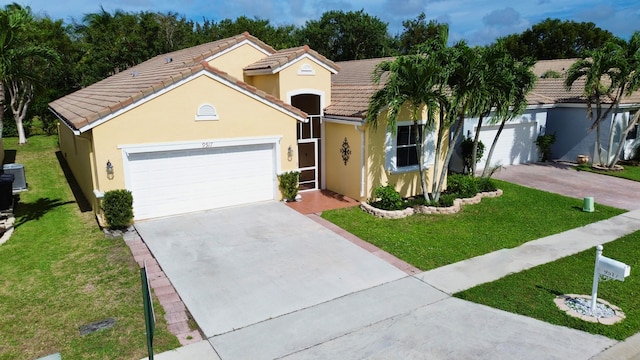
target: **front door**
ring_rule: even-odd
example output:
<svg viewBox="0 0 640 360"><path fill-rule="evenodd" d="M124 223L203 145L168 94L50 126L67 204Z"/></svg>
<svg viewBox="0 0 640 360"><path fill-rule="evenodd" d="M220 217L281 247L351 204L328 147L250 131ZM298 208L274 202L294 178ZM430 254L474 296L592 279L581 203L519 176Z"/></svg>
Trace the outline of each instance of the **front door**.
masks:
<svg viewBox="0 0 640 360"><path fill-rule="evenodd" d="M297 135L298 143L298 166L300 173L299 183L300 187L300 191L319 189L321 176L320 162L322 150L321 147L322 118L321 113L321 100L319 95L311 94L302 94L291 97L291 104L304 111L309 115L306 122L298 123Z"/></svg>
<svg viewBox="0 0 640 360"><path fill-rule="evenodd" d="M299 185L300 190L311 190L319 188L317 158L318 160L318 139L309 139L305 140L299 140L298 143L299 169L300 172Z"/></svg>

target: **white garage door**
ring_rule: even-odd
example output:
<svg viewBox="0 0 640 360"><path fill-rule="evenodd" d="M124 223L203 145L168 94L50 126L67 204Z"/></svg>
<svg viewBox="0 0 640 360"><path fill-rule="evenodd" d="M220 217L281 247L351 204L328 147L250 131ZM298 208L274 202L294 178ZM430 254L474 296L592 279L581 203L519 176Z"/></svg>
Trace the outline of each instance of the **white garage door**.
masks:
<svg viewBox="0 0 640 360"><path fill-rule="evenodd" d="M500 136L492 157L490 166L494 166L499 164L504 166L518 164L534 162L538 160L538 155L537 148L535 144L537 126L535 122L527 122L529 123L506 124ZM499 126L482 127L480 139L485 146L485 151L482 159L478 164L477 168L480 169L484 168L488 153L498 130Z"/></svg>
<svg viewBox="0 0 640 360"><path fill-rule="evenodd" d="M134 200L134 215L136 220L184 213L274 199L276 182L274 155L274 144L260 144L211 148L133 153L127 155L127 169L128 185L132 192Z"/></svg>

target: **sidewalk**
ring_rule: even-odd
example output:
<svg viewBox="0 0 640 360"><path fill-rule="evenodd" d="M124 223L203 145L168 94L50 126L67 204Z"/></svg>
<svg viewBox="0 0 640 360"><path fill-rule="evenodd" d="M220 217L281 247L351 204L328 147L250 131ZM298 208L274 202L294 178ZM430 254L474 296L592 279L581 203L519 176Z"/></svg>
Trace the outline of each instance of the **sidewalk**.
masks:
<svg viewBox="0 0 640 360"><path fill-rule="evenodd" d="M640 210L635 210L609 219L529 242L512 249L505 249L411 276L447 294L451 294L484 283L592 248L599 244L605 244L640 229ZM332 353L338 354L342 351L356 352L378 350L382 343L373 341L378 335L394 343L393 347L382 350L415 355L424 345L418 332L437 326L441 327L440 331L430 334L430 341L439 341L434 337L439 333L444 335L449 328L459 332L473 325L465 322L464 307L473 308L473 315L487 310L487 318L501 317L512 320L510 327L526 326L525 332L536 326L547 326L555 331L563 331L568 329L540 322L518 315L501 312L453 298L448 297L441 301L415 308L403 314L375 323L380 325L363 327L296 353L291 353L293 358ZM610 348L594 356L593 350L587 357L596 360L621 359L640 359L640 333L620 343L602 337L599 349ZM196 359L221 359L208 340L154 356L161 360ZM443 309L453 316L426 327L425 319L433 319ZM488 352L481 355L475 354L474 358L491 358L494 343L488 344L474 344L476 350L484 346ZM541 334L537 344L541 351L538 355L556 356L560 354L545 354L549 349ZM431 348L446 352L449 347L454 341L442 342ZM518 337L514 342L523 341L529 346L537 346L531 343L533 337L527 339ZM565 345L569 349L582 346L580 341ZM392 324L395 328L394 332L386 335L375 333L387 331ZM372 339L373 343L364 347L365 338ZM557 337L559 333L548 332L546 336ZM449 351L457 351L460 356L466 355L458 348ZM260 324L261 328L270 326L268 321ZM232 335L238 336L245 335L240 331ZM382 352L369 352L374 357ZM286 325L285 318L278 320ZM472 323L482 323L484 318L479 320ZM347 297L341 301L351 301ZM244 329L250 333L254 329Z"/></svg>

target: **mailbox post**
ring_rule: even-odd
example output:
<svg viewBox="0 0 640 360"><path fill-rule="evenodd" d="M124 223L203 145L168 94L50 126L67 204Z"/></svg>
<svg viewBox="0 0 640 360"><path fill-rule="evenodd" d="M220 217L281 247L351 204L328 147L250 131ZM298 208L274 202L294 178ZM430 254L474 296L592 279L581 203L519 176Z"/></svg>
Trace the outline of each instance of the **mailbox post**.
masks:
<svg viewBox="0 0 640 360"><path fill-rule="evenodd" d="M600 276L604 276L606 278L620 281L624 281L624 278L630 275L630 266L619 261L606 257L602 255L603 249L603 245L598 245L596 248L596 257L594 271L594 276L591 299L591 309L592 313L595 313L597 298L598 285Z"/></svg>

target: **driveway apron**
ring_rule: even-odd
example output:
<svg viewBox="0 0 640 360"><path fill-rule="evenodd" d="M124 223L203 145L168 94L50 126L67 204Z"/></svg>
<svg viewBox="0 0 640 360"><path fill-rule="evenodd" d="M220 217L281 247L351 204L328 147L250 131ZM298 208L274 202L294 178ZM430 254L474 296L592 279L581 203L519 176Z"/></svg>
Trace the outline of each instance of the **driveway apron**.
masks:
<svg viewBox="0 0 640 360"><path fill-rule="evenodd" d="M243 206L138 222L136 228L176 289L207 338L290 313L356 292L406 277L405 273L286 206L276 202L265 202Z"/></svg>
<svg viewBox="0 0 640 360"><path fill-rule="evenodd" d="M596 203L627 210L640 209L640 182L582 171L576 171L572 166L559 163L546 163L544 164L533 164L509 166L497 172L493 177L502 180L525 186L576 198L593 197Z"/></svg>

